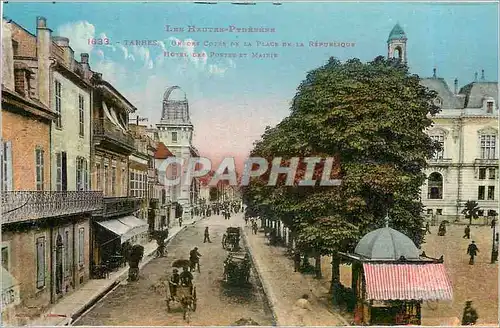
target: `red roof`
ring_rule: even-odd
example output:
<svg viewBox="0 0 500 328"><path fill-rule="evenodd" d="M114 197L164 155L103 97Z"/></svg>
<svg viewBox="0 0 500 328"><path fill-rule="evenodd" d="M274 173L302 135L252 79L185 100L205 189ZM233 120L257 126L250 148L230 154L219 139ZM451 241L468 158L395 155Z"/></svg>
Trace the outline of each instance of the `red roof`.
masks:
<svg viewBox="0 0 500 328"><path fill-rule="evenodd" d="M158 142L156 152L155 150L154 158L157 159L166 159L166 158L174 156L169 150L164 143L160 142Z"/></svg>
<svg viewBox="0 0 500 328"><path fill-rule="evenodd" d="M452 300L453 294L451 284L443 264L376 264L364 263L363 265L366 284L366 300L373 300Z"/></svg>

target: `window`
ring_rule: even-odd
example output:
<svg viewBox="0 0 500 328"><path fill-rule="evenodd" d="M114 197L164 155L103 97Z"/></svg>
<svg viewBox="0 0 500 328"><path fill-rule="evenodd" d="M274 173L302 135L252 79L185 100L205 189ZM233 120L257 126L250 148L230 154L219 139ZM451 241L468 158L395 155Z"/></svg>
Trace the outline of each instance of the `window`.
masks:
<svg viewBox="0 0 500 328"><path fill-rule="evenodd" d="M495 179L496 177L496 169L494 168L490 168L489 171L489 179Z"/></svg>
<svg viewBox="0 0 500 328"><path fill-rule="evenodd" d="M483 217L484 215L484 210L478 210L478 216Z"/></svg>
<svg viewBox="0 0 500 328"><path fill-rule="evenodd" d="M108 195L108 165L104 165L104 176L103 180L104 186L104 195Z"/></svg>
<svg viewBox="0 0 500 328"><path fill-rule="evenodd" d="M112 167L112 173L111 180L112 178L111 185L111 191L112 195L115 195L116 189L116 167Z"/></svg>
<svg viewBox="0 0 500 328"><path fill-rule="evenodd" d="M440 150L436 151L432 158L432 159L436 160L437 159L443 159L444 155L444 134L439 134L430 136L432 140L439 143L441 148Z"/></svg>
<svg viewBox="0 0 500 328"><path fill-rule="evenodd" d="M478 200L484 200L485 198L485 186L479 186L478 189Z"/></svg>
<svg viewBox="0 0 500 328"><path fill-rule="evenodd" d="M36 252L37 274L37 281L36 286L40 289L45 287L45 248L46 247L45 242L45 237L39 237L36 241L36 248L37 248Z"/></svg>
<svg viewBox="0 0 500 328"><path fill-rule="evenodd" d="M62 191L62 153L58 152L60 153L56 153L56 190L58 191Z"/></svg>
<svg viewBox="0 0 500 328"><path fill-rule="evenodd" d="M492 101L488 101L487 104L487 113L493 113L493 108L494 102Z"/></svg>
<svg viewBox="0 0 500 328"><path fill-rule="evenodd" d="M12 145L11 141L7 141L2 143L1 156L1 191L9 191L13 189L12 155Z"/></svg>
<svg viewBox="0 0 500 328"><path fill-rule="evenodd" d="M436 215L442 215L442 209L436 209Z"/></svg>
<svg viewBox="0 0 500 328"><path fill-rule="evenodd" d="M84 163L85 159L80 157L77 157L76 162L76 190L79 191L84 190Z"/></svg>
<svg viewBox="0 0 500 328"><path fill-rule="evenodd" d="M101 179L101 170L100 172L101 165L98 163L95 164L96 168L96 190L102 190Z"/></svg>
<svg viewBox="0 0 500 328"><path fill-rule="evenodd" d="M428 199L442 199L443 183L443 178L441 174L436 172L434 172L429 176L428 181Z"/></svg>
<svg viewBox="0 0 500 328"><path fill-rule="evenodd" d="M84 97L81 95L80 94L78 98L79 100L79 124L79 135L83 137L84 135L85 125L85 121L84 114L85 116L84 103Z"/></svg>
<svg viewBox="0 0 500 328"><path fill-rule="evenodd" d="M493 217L497 215L495 214L497 214L495 210L488 210L487 214L489 217Z"/></svg>
<svg viewBox="0 0 500 328"><path fill-rule="evenodd" d="M486 168L480 168L479 171L479 179L482 180L486 179Z"/></svg>
<svg viewBox="0 0 500 328"><path fill-rule="evenodd" d="M488 196L487 194L488 200L494 200L495 187L493 186L488 186Z"/></svg>
<svg viewBox="0 0 500 328"><path fill-rule="evenodd" d="M84 229L83 227L79 229L79 239L78 244L79 248L78 263L80 268L82 268L84 265L84 257L85 237L85 227Z"/></svg>
<svg viewBox="0 0 500 328"><path fill-rule="evenodd" d="M480 139L480 143L481 159L495 159L496 143L496 135L481 135Z"/></svg>
<svg viewBox="0 0 500 328"><path fill-rule="evenodd" d="M179 140L178 139L177 132L172 132L172 142L175 143Z"/></svg>
<svg viewBox="0 0 500 328"><path fill-rule="evenodd" d="M121 179L122 177L122 183L121 181L122 189L122 196L126 196L127 194L127 182L126 177L127 179L126 169L124 168L122 168Z"/></svg>
<svg viewBox="0 0 500 328"><path fill-rule="evenodd" d="M5 270L10 271L9 260L9 247L6 245L2 245L1 253L2 261L2 266Z"/></svg>
<svg viewBox="0 0 500 328"><path fill-rule="evenodd" d="M62 116L61 118L62 112L62 101L61 84L60 82L56 80L55 83L55 111L58 115L57 119L56 120L56 127L61 129L62 125Z"/></svg>
<svg viewBox="0 0 500 328"><path fill-rule="evenodd" d="M70 273L71 254L71 250L69 245L69 231L65 231L64 238L65 259L65 277L69 277Z"/></svg>
<svg viewBox="0 0 500 328"><path fill-rule="evenodd" d="M427 209L427 215L433 215L433 209Z"/></svg>
<svg viewBox="0 0 500 328"><path fill-rule="evenodd" d="M35 151L36 172L36 190L39 191L43 191L44 189L44 153L43 149L39 148L38 147Z"/></svg>

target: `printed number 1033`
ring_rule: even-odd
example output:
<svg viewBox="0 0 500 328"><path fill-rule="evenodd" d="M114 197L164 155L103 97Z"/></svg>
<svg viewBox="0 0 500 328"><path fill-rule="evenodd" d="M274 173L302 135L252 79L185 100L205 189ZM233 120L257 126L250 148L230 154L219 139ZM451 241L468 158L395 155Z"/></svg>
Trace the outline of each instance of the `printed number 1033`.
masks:
<svg viewBox="0 0 500 328"><path fill-rule="evenodd" d="M109 45L110 43L109 39L107 38L89 38L88 40L88 44L91 45Z"/></svg>

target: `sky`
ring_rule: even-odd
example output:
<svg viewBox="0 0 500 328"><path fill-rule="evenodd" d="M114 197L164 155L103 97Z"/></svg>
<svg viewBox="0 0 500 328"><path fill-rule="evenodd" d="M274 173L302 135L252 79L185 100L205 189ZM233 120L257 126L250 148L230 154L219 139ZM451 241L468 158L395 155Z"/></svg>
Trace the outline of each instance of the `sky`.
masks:
<svg viewBox="0 0 500 328"><path fill-rule="evenodd" d="M216 160L226 156L235 156L239 167L252 148L253 142L259 139L266 126L274 126L289 114L290 103L307 72L322 65L332 56L344 61L353 57L367 62L379 55L387 56L387 38L394 25L398 22L406 32L408 61L411 72L429 78L435 66L439 77L444 77L452 89L455 77L461 86L473 81L475 73L484 69L486 80L498 81L498 5L494 3L324 3L285 3L278 7L270 3L258 3L253 6L241 6L224 3L205 5L190 3L11 3L4 4L3 14L35 34L37 16L44 16L54 35L68 37L78 61L82 52L89 53L91 69L102 73L104 79L110 82L137 107L139 116L148 118L148 126L158 123L161 117L163 94L168 87L178 85L186 93L195 130L193 142L202 155ZM226 28L266 27L275 32L191 32L187 26ZM311 47L309 41L347 43L350 47ZM228 58L213 57L211 53L246 53L247 57ZM156 45L130 45L131 40L156 40ZM110 45L93 45L88 41L92 39L109 39ZM252 58L253 53L277 54L275 58ZM187 57L167 57L164 52L184 53ZM227 47L210 45L204 42L226 42ZM184 29L184 31L167 31L166 25ZM282 47L282 42L291 42L293 47ZM278 47L262 46L277 41ZM186 45L193 41L200 43L195 47ZM173 46L178 40L186 46ZM238 46L231 46L231 42L238 42ZM204 53L205 57L195 56Z"/></svg>

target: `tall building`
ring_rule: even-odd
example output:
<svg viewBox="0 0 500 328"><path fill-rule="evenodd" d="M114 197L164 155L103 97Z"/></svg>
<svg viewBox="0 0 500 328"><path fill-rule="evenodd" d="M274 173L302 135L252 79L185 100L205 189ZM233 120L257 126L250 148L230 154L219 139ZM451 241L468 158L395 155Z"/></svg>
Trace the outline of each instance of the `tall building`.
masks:
<svg viewBox="0 0 500 328"><path fill-rule="evenodd" d="M67 296L80 287L89 279L89 227L92 213L102 208L102 193L89 190L88 166L90 155L90 122L89 79L85 73L86 61L77 62L66 38L52 36L45 18L38 16L35 35L12 21L2 21L3 36L2 49L3 72L2 83L2 152L1 160L2 208L2 319L9 325L23 325L40 315L53 303Z"/></svg>
<svg viewBox="0 0 500 328"><path fill-rule="evenodd" d="M498 123L498 81L488 81L483 70L479 79L477 72L473 81L459 88L459 81L455 78L453 90L450 89L444 78L438 77L436 68L432 77L422 79L421 84L438 93L433 103L442 109L432 118L434 125L426 131L431 138L441 143L442 148L429 162L429 168L424 171L428 178L421 190L421 198L427 215L431 217L440 216L440 219L448 218L454 220L460 216L465 204L468 200L477 201L480 208L480 216L491 217L498 211ZM392 30L388 39L388 57L393 58L400 58L406 62L408 57L406 47L407 36L398 23Z"/></svg>
<svg viewBox="0 0 500 328"><path fill-rule="evenodd" d="M156 124L159 139L172 153L176 157L182 160L184 165L180 167L174 173L175 176L180 176L188 170L188 162L191 157L198 157L199 153L192 144L192 140L194 127L190 119L188 101L186 95L179 86L173 86L166 90L163 97L163 108L160 123ZM171 188L171 192L172 202L178 204L182 209L182 216L184 220L192 218L193 207L197 193L197 184L196 179L192 178L190 183L181 183Z"/></svg>

